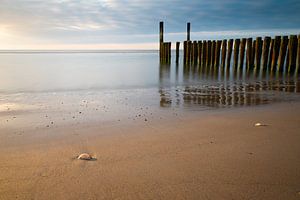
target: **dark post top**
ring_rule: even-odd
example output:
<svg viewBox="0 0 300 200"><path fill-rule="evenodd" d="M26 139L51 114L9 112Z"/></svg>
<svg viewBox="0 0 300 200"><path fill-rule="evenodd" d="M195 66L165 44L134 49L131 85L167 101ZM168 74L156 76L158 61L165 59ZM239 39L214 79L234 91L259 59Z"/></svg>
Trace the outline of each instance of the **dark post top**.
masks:
<svg viewBox="0 0 300 200"><path fill-rule="evenodd" d="M162 20L160 23L160 43L163 43L164 39L163 38L164 27L164 23Z"/></svg>
<svg viewBox="0 0 300 200"><path fill-rule="evenodd" d="M190 22L188 22L187 25L187 41L191 40L190 39L190 31L191 27L190 26Z"/></svg>

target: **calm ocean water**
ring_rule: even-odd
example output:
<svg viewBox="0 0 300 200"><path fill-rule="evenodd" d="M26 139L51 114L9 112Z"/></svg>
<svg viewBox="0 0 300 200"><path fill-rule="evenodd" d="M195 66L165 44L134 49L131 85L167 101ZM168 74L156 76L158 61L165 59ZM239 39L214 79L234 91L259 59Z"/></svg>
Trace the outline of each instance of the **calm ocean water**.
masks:
<svg viewBox="0 0 300 200"><path fill-rule="evenodd" d="M22 101L29 102L33 105L51 98L47 94L79 96L83 98L92 94L108 102L115 97L135 98L133 105L137 98L143 102L149 101L149 105L155 104L161 107L180 106L188 107L193 106L216 107L255 105L281 101L298 101L300 88L299 77L283 75L267 75L261 72L246 72L246 70L224 72L217 69L202 68L198 66L182 66L182 58L177 66L173 56L171 65L160 65L157 51L93 51L85 52L75 51L71 52L55 51L42 52L38 51L31 52L23 51L16 52L0 52L0 104L6 105L13 102L21 104L26 104Z"/></svg>

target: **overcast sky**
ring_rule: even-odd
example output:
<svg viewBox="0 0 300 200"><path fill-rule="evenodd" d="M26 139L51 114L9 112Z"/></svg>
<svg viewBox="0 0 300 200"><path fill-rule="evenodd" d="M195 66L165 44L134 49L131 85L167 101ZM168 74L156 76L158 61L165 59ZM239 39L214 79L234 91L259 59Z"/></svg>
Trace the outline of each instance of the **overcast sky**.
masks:
<svg viewBox="0 0 300 200"><path fill-rule="evenodd" d="M156 49L158 41L158 24L162 19L165 23L165 39L169 41L185 40L186 21L190 21L192 25L192 40L244 37L283 34L300 34L300 0L294 0L181 0L107 0L0 0L0 49L128 49Z"/></svg>

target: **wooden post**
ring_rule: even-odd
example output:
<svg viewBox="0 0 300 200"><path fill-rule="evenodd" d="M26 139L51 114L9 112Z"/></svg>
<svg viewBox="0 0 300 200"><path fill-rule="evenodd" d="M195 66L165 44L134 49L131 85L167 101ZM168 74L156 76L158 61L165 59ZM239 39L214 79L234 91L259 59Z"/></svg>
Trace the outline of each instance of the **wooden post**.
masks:
<svg viewBox="0 0 300 200"><path fill-rule="evenodd" d="M162 60L161 58L162 62L165 62L165 59L166 55L165 57L166 53L166 49L165 51L166 47L165 49L165 43L162 43Z"/></svg>
<svg viewBox="0 0 300 200"><path fill-rule="evenodd" d="M221 58L221 67L224 68L225 68L226 55L227 45L227 40L223 40L222 43L222 51L221 55L222 53Z"/></svg>
<svg viewBox="0 0 300 200"><path fill-rule="evenodd" d="M160 43L163 43L164 41L163 37L164 31L164 23L162 20L159 25L160 25Z"/></svg>
<svg viewBox="0 0 300 200"><path fill-rule="evenodd" d="M190 58L190 62L193 63L194 55L194 44L191 40L191 47Z"/></svg>
<svg viewBox="0 0 300 200"><path fill-rule="evenodd" d="M163 43L165 44L165 61L166 63L170 60L168 59L169 57L169 43L167 42Z"/></svg>
<svg viewBox="0 0 300 200"><path fill-rule="evenodd" d="M212 41L211 56L211 67L214 67L215 56L216 42L215 40Z"/></svg>
<svg viewBox="0 0 300 200"><path fill-rule="evenodd" d="M215 67L219 68L217 67L219 67L220 59L220 50L222 42L221 40L218 40L216 44L215 59L215 65L214 63Z"/></svg>
<svg viewBox="0 0 300 200"><path fill-rule="evenodd" d="M290 55L289 57L290 51L289 53L289 49L288 47L287 52L286 60L285 67L286 71L288 71L289 63L289 59Z"/></svg>
<svg viewBox="0 0 300 200"><path fill-rule="evenodd" d="M296 73L298 74L300 70L299 71L300 67L300 33L298 36L298 45L297 56L297 60Z"/></svg>
<svg viewBox="0 0 300 200"><path fill-rule="evenodd" d="M232 54L233 43L233 39L230 39L228 42L228 46L227 59L226 68L229 69L230 67L231 58Z"/></svg>
<svg viewBox="0 0 300 200"><path fill-rule="evenodd" d="M194 41L193 44L193 55L194 53L193 58L193 63L196 64L197 64L198 56L198 45L197 41Z"/></svg>
<svg viewBox="0 0 300 200"><path fill-rule="evenodd" d="M163 49L164 47L164 58L163 56L164 62L167 62L168 53L168 49L167 44L166 42L163 43L164 45Z"/></svg>
<svg viewBox="0 0 300 200"><path fill-rule="evenodd" d="M267 67L269 56L269 51L270 47L271 37L265 37L263 43L263 60L262 67L263 69L267 69Z"/></svg>
<svg viewBox="0 0 300 200"><path fill-rule="evenodd" d="M289 62L288 73L293 73L295 71L296 65L297 49L298 43L297 45L298 41L298 40L296 35L291 35L289 41Z"/></svg>
<svg viewBox="0 0 300 200"><path fill-rule="evenodd" d="M237 69L238 65L239 48L240 44L240 39L235 39L234 46L234 60L233 65L234 69Z"/></svg>
<svg viewBox="0 0 300 200"><path fill-rule="evenodd" d="M206 66L210 66L211 60L211 42L209 39L207 42L206 57Z"/></svg>
<svg viewBox="0 0 300 200"><path fill-rule="evenodd" d="M279 54L278 63L277 71L281 72L285 69L283 69L284 67L284 63L286 55L288 42L289 41L288 36L282 36L280 48Z"/></svg>
<svg viewBox="0 0 300 200"><path fill-rule="evenodd" d="M191 61L191 55L192 45L191 41L187 41L187 60L189 64Z"/></svg>
<svg viewBox="0 0 300 200"><path fill-rule="evenodd" d="M164 43L160 43L160 62L164 62Z"/></svg>
<svg viewBox="0 0 300 200"><path fill-rule="evenodd" d="M254 64L256 49L255 51L256 44L256 40L254 40L253 43L252 48L251 59L250 68L254 68Z"/></svg>
<svg viewBox="0 0 300 200"><path fill-rule="evenodd" d="M183 48L184 53L183 51L184 54L183 59L185 60L183 61L185 65L187 62L187 41L184 41L183 46L184 50Z"/></svg>
<svg viewBox="0 0 300 200"><path fill-rule="evenodd" d="M190 33L191 27L190 26L190 22L188 22L187 25L187 41L191 40L190 39Z"/></svg>
<svg viewBox="0 0 300 200"><path fill-rule="evenodd" d="M248 38L247 41L246 57L246 62L247 70L250 69L252 57L251 58L252 54L252 38Z"/></svg>
<svg viewBox="0 0 300 200"><path fill-rule="evenodd" d="M162 20L159 24L160 34L159 32L160 42L160 50L159 48L160 54L160 60L162 60L162 55L163 49L162 51L163 46L163 42L164 42L163 38L164 28L164 24Z"/></svg>
<svg viewBox="0 0 300 200"><path fill-rule="evenodd" d="M198 41L198 62L200 66L202 63L202 53L203 55L202 50L202 41Z"/></svg>
<svg viewBox="0 0 300 200"><path fill-rule="evenodd" d="M261 37L257 37L256 40L256 45L255 50L256 48L255 56L256 54L255 61L255 66L258 70L260 67L261 63L262 47L262 39Z"/></svg>
<svg viewBox="0 0 300 200"><path fill-rule="evenodd" d="M271 71L274 71L272 70L276 69L277 64L278 60L279 52L281 37L279 36L275 36L274 45L272 59Z"/></svg>
<svg viewBox="0 0 300 200"><path fill-rule="evenodd" d="M243 70L244 60L245 52L246 42L246 38L242 38L241 42L240 51L240 60L239 58L240 62L239 68L242 70Z"/></svg>
<svg viewBox="0 0 300 200"><path fill-rule="evenodd" d="M202 66L205 66L206 64L207 50L207 41L203 41L202 48Z"/></svg>
<svg viewBox="0 0 300 200"><path fill-rule="evenodd" d="M268 64L268 68L271 69L272 63L273 53L274 49L275 39L271 39L270 50Z"/></svg>
<svg viewBox="0 0 300 200"><path fill-rule="evenodd" d="M180 42L176 42L176 64L180 63L179 62L179 54Z"/></svg>
<svg viewBox="0 0 300 200"><path fill-rule="evenodd" d="M170 63L171 59L171 42L169 42L168 45L168 63Z"/></svg>

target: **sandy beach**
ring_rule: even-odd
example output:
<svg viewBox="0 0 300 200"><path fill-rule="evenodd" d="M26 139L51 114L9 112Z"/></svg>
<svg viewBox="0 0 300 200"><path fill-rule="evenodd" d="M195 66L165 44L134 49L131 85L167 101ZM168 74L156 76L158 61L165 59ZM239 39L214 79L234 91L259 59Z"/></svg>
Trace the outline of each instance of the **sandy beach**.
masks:
<svg viewBox="0 0 300 200"><path fill-rule="evenodd" d="M6 200L13 199L273 199L300 199L300 192L300 133L300 121L299 117L300 103L280 103L264 106L216 110L202 114L198 112L191 112L175 117L171 115L160 119L132 121L108 122L104 124L93 122L36 129L31 126L23 127L23 132L1 125L0 140L1 161L0 166L0 199ZM86 161L75 159L79 154L85 152L89 153L97 160L93 161ZM258 122L268 125L257 127L253 125ZM24 113L29 119L33 114Z"/></svg>

